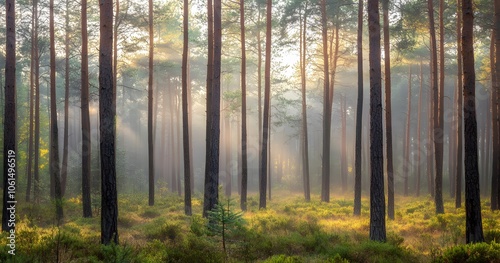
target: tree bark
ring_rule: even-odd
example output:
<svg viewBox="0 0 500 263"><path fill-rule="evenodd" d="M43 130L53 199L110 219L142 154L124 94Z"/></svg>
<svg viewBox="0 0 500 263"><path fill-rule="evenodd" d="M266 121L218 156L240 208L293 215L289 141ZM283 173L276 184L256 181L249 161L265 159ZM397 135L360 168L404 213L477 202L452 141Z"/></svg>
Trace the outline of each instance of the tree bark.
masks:
<svg viewBox="0 0 500 263"><path fill-rule="evenodd" d="M262 131L261 164L259 175L259 191L260 195L259 202L259 209L266 209L266 197L267 177L268 155L269 122L270 118L270 81L271 53L271 28L272 0L267 0L266 15L266 52L265 68L264 103L263 116Z"/></svg>
<svg viewBox="0 0 500 263"><path fill-rule="evenodd" d="M117 219L118 215L116 180L115 153L115 122L116 110L114 100L114 92L112 56L113 52L113 0L100 0L100 34L99 51L99 106L100 128L100 153L101 175L101 243L106 245L111 242L118 243Z"/></svg>
<svg viewBox="0 0 500 263"><path fill-rule="evenodd" d="M461 26L462 15L461 10L462 0L457 0L457 21L456 25L457 41L457 92L458 96L457 101L457 134L456 165L455 188L455 204L456 208L461 207L462 176L463 158L463 147L462 143L463 137L463 129L462 125L463 117L462 113L463 95L463 85L462 78L463 76L462 59L461 55L462 51L462 37Z"/></svg>
<svg viewBox="0 0 500 263"><path fill-rule="evenodd" d="M69 73L70 69L69 60L70 53L69 46L69 18L69 1L66 1L65 27L65 89L64 112L64 131L63 138L63 157L61 169L61 195L64 196L66 191L67 178L68 168L68 139L69 105Z"/></svg>
<svg viewBox="0 0 500 263"><path fill-rule="evenodd" d="M306 73L306 69L307 61L306 63L307 45L307 2L305 2L304 13L301 17L300 26L301 31L300 42L300 64L301 80L302 110L302 163L303 183L305 200L310 202L310 185L309 162L309 155L307 115L306 87L307 82Z"/></svg>
<svg viewBox="0 0 500 263"><path fill-rule="evenodd" d="M357 93L356 126L355 149L355 185L354 190L355 194L354 201L354 215L358 216L361 215L361 194L362 170L361 166L362 162L362 127L363 105L363 50L362 46L363 24L363 0L358 0L358 18L357 41L357 66L358 86Z"/></svg>
<svg viewBox="0 0 500 263"><path fill-rule="evenodd" d="M323 111L323 139L322 162L322 183L321 200L325 202L329 202L330 196L330 144L331 118L331 110L328 109L330 104L329 99L330 98L329 91L329 71L328 48L327 30L326 7L326 0L321 0L321 14L323 49L324 74Z"/></svg>
<svg viewBox="0 0 500 263"><path fill-rule="evenodd" d="M154 206L155 182L155 178L154 174L155 170L154 163L154 153L153 130L153 88L154 58L154 43L153 20L153 0L148 0L148 14L149 36L149 50L148 73L148 173L149 189L148 202L149 206ZM116 78L116 71L115 76Z"/></svg>
<svg viewBox="0 0 500 263"><path fill-rule="evenodd" d="M87 0L82 0L81 5L81 28L82 40L81 63L81 118L82 124L81 125L82 132L82 195L83 217L92 217L91 200L91 135L90 126L89 103L89 90L88 67L88 45L87 22Z"/></svg>
<svg viewBox="0 0 500 263"><path fill-rule="evenodd" d="M50 173L52 180L54 186L50 188L54 190L54 196L56 204L56 214L57 224L59 225L63 217L62 196L60 167L59 154L58 125L57 121L56 82L55 40L54 9L54 0L50 0L49 5L50 13L49 17L50 37L50 147L51 147L49 160L50 166Z"/></svg>
<svg viewBox="0 0 500 263"><path fill-rule="evenodd" d="M16 182L16 45L15 0L6 0L5 4L6 14L6 23L5 76L5 90L4 119L3 156L3 198L2 221L2 231L8 232L15 231L15 224L9 223L10 216L12 215L10 208L15 205L15 188L9 190L10 182Z"/></svg>
<svg viewBox="0 0 500 263"><path fill-rule="evenodd" d="M184 4L183 31L183 56L182 61L183 65L182 70L182 110L183 132L184 165L184 189L185 215L192 215L191 200L191 178L192 178L190 150L190 138L189 129L190 131L189 114L193 113L188 111L188 47L189 43L188 34L188 30L189 4L188 0L184 0Z"/></svg>
<svg viewBox="0 0 500 263"><path fill-rule="evenodd" d="M220 77L221 71L221 0L214 0L213 13L213 62L209 60L208 64L213 63L212 79L211 86L206 87L211 90L207 95L207 112L208 124L207 129L206 148L207 152L206 156L205 185L203 213L204 218L208 216L208 212L214 208L218 201L219 167L219 151L220 129L220 85L221 81ZM212 34L210 31L211 15L211 0L209 0L209 35ZM209 47L209 59L211 50ZM209 46L211 39L209 37Z"/></svg>
<svg viewBox="0 0 500 263"><path fill-rule="evenodd" d="M39 23L38 10L38 0L34 0L35 25L34 30L35 28L34 35L35 56L35 104L34 119L35 117L34 130L34 164L33 162L34 170L34 197L35 203L39 204L40 198L40 186L39 173L40 141L40 77L40 63L38 41L38 27Z"/></svg>
<svg viewBox="0 0 500 263"><path fill-rule="evenodd" d="M342 189L342 193L346 194L347 188L347 181L348 173L347 168L348 164L347 162L347 158L346 125L347 113L346 98L344 94L341 98L341 137L342 135L341 144L341 154L342 152L341 161L341 173Z"/></svg>
<svg viewBox="0 0 500 263"><path fill-rule="evenodd" d="M389 0L382 0L383 10L383 19L384 23L383 27L384 39L384 73L385 95L385 110L386 132L386 143L387 165L388 205L388 215L389 219L394 219L394 185L393 162L392 130L392 125L391 80L390 51L389 21L388 12Z"/></svg>
<svg viewBox="0 0 500 263"><path fill-rule="evenodd" d="M409 188L408 182L409 180L409 176L411 175L410 168L411 170L410 149L410 137L411 129L410 131L411 125L411 95L412 97L411 88L412 88L411 83L412 76L411 65L409 68L408 92L408 97L407 118L406 129L405 150L404 154L405 160L405 162L403 166L404 172L404 196L408 196Z"/></svg>
<svg viewBox="0 0 500 263"><path fill-rule="evenodd" d="M247 142L247 121L246 110L247 106L246 101L246 56L245 33L245 13L244 0L240 0L240 22L241 44L241 53L242 57L241 62L241 81L242 103L242 110L241 114L242 118L241 143L242 173L241 172L240 206L243 211L246 211L247 207L248 169Z"/></svg>
<svg viewBox="0 0 500 263"><path fill-rule="evenodd" d="M492 111L492 140L493 144L492 161L492 171L491 208L493 210L499 210L500 208L500 156L500 130L499 115L500 109L499 105L500 99L500 3L494 2L494 52L495 62L492 68L492 93L491 103Z"/></svg>
<svg viewBox="0 0 500 263"><path fill-rule="evenodd" d="M471 0L463 0L462 9L463 18L462 37L462 53L464 81L464 120L465 170L465 182L466 230L466 243L484 242L482 226L479 181L478 159L477 138L476 108L475 103L475 76L474 61L473 38L473 9Z"/></svg>
<svg viewBox="0 0 500 263"><path fill-rule="evenodd" d="M421 174L421 151L422 153L421 144L421 118L423 90L423 78L422 61L420 61L420 66L419 85L420 83L419 94L418 106L417 115L417 150L418 148L417 155L417 166L415 192L416 196L418 197L420 196Z"/></svg>
<svg viewBox="0 0 500 263"><path fill-rule="evenodd" d="M378 0L368 0L369 45L370 81L370 138L371 168L370 191L370 240L386 242L385 211L384 180L383 175L383 135L382 112L381 69L380 28L380 22Z"/></svg>
<svg viewBox="0 0 500 263"><path fill-rule="evenodd" d="M436 209L436 213L439 214L444 213L444 209L442 195L442 176L443 168L442 170L443 162L443 131L442 126L443 122L441 120L442 116L441 111L442 110L441 97L439 92L440 88L438 85L438 76L436 40L434 21L434 5L432 0L428 0L428 9L431 47L431 90L433 90L433 131L435 166L435 171L434 196Z"/></svg>

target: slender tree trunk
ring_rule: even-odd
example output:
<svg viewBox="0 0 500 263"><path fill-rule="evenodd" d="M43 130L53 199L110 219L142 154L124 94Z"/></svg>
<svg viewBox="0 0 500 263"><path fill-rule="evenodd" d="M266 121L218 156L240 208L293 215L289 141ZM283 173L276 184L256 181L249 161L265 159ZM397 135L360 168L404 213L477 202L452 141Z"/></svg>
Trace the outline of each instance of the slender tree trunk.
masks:
<svg viewBox="0 0 500 263"><path fill-rule="evenodd" d="M330 146L331 116L331 112L329 109L330 102L329 101L330 96L329 93L329 71L328 48L327 30L326 7L326 0L321 0L321 14L322 28L323 50L324 73L323 112L323 140L322 163L322 183L321 200L325 202L329 202L330 196Z"/></svg>
<svg viewBox="0 0 500 263"><path fill-rule="evenodd" d="M231 132L230 117L230 113L226 111L226 117L224 121L225 123L224 131L225 145L225 156L226 166L225 177L225 193L226 197L230 197L231 195L232 178L231 163Z"/></svg>
<svg viewBox="0 0 500 263"><path fill-rule="evenodd" d="M100 11L100 15L99 72L99 104L100 126L100 146L101 180L101 244L108 244L111 242L118 243L117 219L118 215L116 180L115 153L115 122L116 110L114 101L114 84L112 60L113 48L113 11L113 0L101 0Z"/></svg>
<svg viewBox="0 0 500 263"><path fill-rule="evenodd" d="M307 36L307 2L305 2L304 12L303 17L301 16L300 26L301 30L300 45L300 60L301 80L302 110L302 163L303 183L305 200L310 202L310 185L309 162L309 149L308 142L307 113L306 90L306 72Z"/></svg>
<svg viewBox="0 0 500 263"><path fill-rule="evenodd" d="M458 96L457 101L457 146L456 153L457 151L456 161L455 194L455 204L456 208L462 207L461 206L462 176L463 172L463 147L462 143L463 137L463 129L462 125L463 117L462 113L463 95L463 83L462 79L463 75L462 60L461 52L462 54L462 34L461 29L462 15L461 10L462 0L457 0L457 23L456 27L457 37L457 91Z"/></svg>
<svg viewBox="0 0 500 263"><path fill-rule="evenodd" d="M347 168L348 164L347 162L347 158L346 125L347 113L346 98L344 94L341 98L341 126L342 124L341 133L342 138L341 141L341 150L342 154L341 159L341 167L342 193L346 194L347 188L347 181L348 173Z"/></svg>
<svg viewBox="0 0 500 263"><path fill-rule="evenodd" d="M27 156L28 154L27 163L27 181L26 198L26 202L30 202L31 200L32 172L33 170L32 166L33 162L33 135L34 137L33 130L34 106L34 85L35 51L34 31L35 23L35 16L36 18L34 4L32 9L31 32L31 42L30 65L30 80L29 103L29 130L28 149ZM0 99L3 100L3 95ZM0 85L1 88L1 82Z"/></svg>
<svg viewBox="0 0 500 263"><path fill-rule="evenodd" d="M189 135L190 125L189 118L188 114L192 114L192 110L188 112L188 87L188 44L189 46L188 31L189 4L188 0L184 0L184 4L183 33L183 56L182 61L183 65L182 72L182 110L183 132L184 165L184 191L185 213L187 215L192 215L191 200L191 185L192 171L190 145L190 133Z"/></svg>
<svg viewBox="0 0 500 263"><path fill-rule="evenodd" d="M428 140L427 149L427 185L428 193L432 196L430 197L434 197L434 161L433 159L434 155L433 132L433 114L434 110L433 101L433 90L429 89L428 96L428 120L429 118L427 133Z"/></svg>
<svg viewBox="0 0 500 263"><path fill-rule="evenodd" d="M50 172L53 183L54 195L56 206L56 217L59 224L63 217L62 197L61 186L61 177L60 171L58 131L56 100L56 72L55 49L55 37L54 30L55 32L54 17L54 0L50 0L49 6L50 8L50 110L50 135L51 148L50 153Z"/></svg>
<svg viewBox="0 0 500 263"><path fill-rule="evenodd" d="M262 149L261 150L262 140L262 116L262 61L262 57L261 34L261 6L259 1L257 4L258 9L257 30L257 54L258 58L257 69L257 79L258 107L258 136L259 136L258 140L259 150L258 148L259 156L259 160L261 160L261 156L260 156ZM259 161L258 168L260 172L262 163Z"/></svg>
<svg viewBox="0 0 500 263"><path fill-rule="evenodd" d="M182 112L181 105L181 96L182 96L177 90L177 86L176 89L176 107L175 114L176 118L175 122L176 126L176 136L177 136L175 141L176 147L176 154L174 156L176 167L176 185L175 185L179 198L182 194L181 185L181 163L180 159L181 153L181 140L182 142L181 133L181 116Z"/></svg>
<svg viewBox="0 0 500 263"><path fill-rule="evenodd" d="M148 164L149 198L148 202L149 206L153 206L154 204L155 185L154 170L155 170L154 163L154 153L153 130L153 88L154 58L154 43L153 20L153 0L148 0L148 7L149 41L148 81ZM115 79L116 77L116 71L115 73Z"/></svg>
<svg viewBox="0 0 500 263"><path fill-rule="evenodd" d="M91 135L90 126L89 103L89 90L88 67L88 46L87 23L87 0L82 0L81 5L81 28L82 40L81 63L81 105L82 153L82 195L83 217L92 217L91 200Z"/></svg>
<svg viewBox="0 0 500 263"><path fill-rule="evenodd" d="M386 132L386 143L387 165L387 174L388 196L388 215L389 219L394 219L394 185L393 162L392 130L392 117L391 94L391 75L390 56L389 21L388 12L389 0L382 0L383 12L383 19L384 23L383 27L384 39L384 69L385 99L385 110Z"/></svg>
<svg viewBox="0 0 500 263"><path fill-rule="evenodd" d="M440 121L442 116L441 112L442 106L440 103L440 99L438 81L438 76L436 40L434 21L434 5L432 0L428 0L428 8L429 22L431 46L431 90L433 90L433 131L435 166L436 173L435 176L434 193L436 212L438 214L444 213L444 209L442 195L442 176L443 168L442 170L443 162L442 163L443 156L443 138L442 121Z"/></svg>
<svg viewBox="0 0 500 263"><path fill-rule="evenodd" d="M241 62L241 81L242 103L242 110L241 117L242 115L241 146L242 167L241 182L241 193L240 206L243 211L246 211L247 207L247 201L248 167L247 144L247 124L246 107L247 109L246 100L246 56L245 33L245 13L244 0L240 0L240 22L241 44L241 53L242 57Z"/></svg>
<svg viewBox="0 0 500 263"><path fill-rule="evenodd" d="M404 196L408 196L409 188L408 181L411 174L410 172L411 166L410 149L411 117L411 95L412 97L411 88L412 88L411 83L412 79L411 64L409 68L408 92L408 96L407 119L406 127L405 152L404 154L405 158L405 162L403 166L404 172Z"/></svg>
<svg viewBox="0 0 500 263"><path fill-rule="evenodd" d="M39 172L40 140L40 77L40 63L38 41L38 27L39 23L38 12L38 0L34 0L35 25L34 30L34 36L35 56L35 102L34 121L35 119L34 128L34 135L35 139L34 144L34 164L33 162L34 170L34 197L35 203L39 204L40 198L40 187Z"/></svg>
<svg viewBox="0 0 500 263"><path fill-rule="evenodd" d="M473 39L473 9L471 0L463 0L462 9L463 18L462 37L463 48L462 53L464 81L464 120L465 170L465 195L466 217L466 243L484 242L482 225L479 180L478 160L477 137L477 131L475 97L475 75L474 62Z"/></svg>
<svg viewBox="0 0 500 263"><path fill-rule="evenodd" d="M370 195L370 240L385 242L386 238L385 215L385 199L384 192L383 163L383 142L382 105L381 74L380 21L378 0L368 0L369 45L370 79L370 111L371 115L370 120L370 142L371 164Z"/></svg>
<svg viewBox="0 0 500 263"><path fill-rule="evenodd" d="M113 102L115 105L113 106L116 110L116 88L117 84L118 54L118 35L119 27L121 23L120 12L120 0L116 0L116 6L114 19L113 30L113 62L112 66L113 74Z"/></svg>
<svg viewBox="0 0 500 263"><path fill-rule="evenodd" d="M10 186L10 182L16 182L16 94L16 25L15 20L16 14L15 9L15 0L6 0L5 4L6 16L6 42L5 57L6 61L5 68L5 88L4 119L3 156L3 198L2 221L2 231L8 232L15 231L15 224L9 221L14 210L10 210L13 206L15 210L15 186L13 191Z"/></svg>
<svg viewBox="0 0 500 263"><path fill-rule="evenodd" d="M267 0L266 15L266 47L265 74L264 97L264 107L262 129L263 134L262 135L261 160L261 166L259 174L259 191L260 195L259 202L259 209L266 209L266 190L267 182L268 150L268 146L270 111L270 82L271 53L271 28L272 0Z"/></svg>
<svg viewBox="0 0 500 263"><path fill-rule="evenodd" d="M205 188L204 197L203 216L207 217L207 213L214 208L218 200L219 168L219 150L220 128L220 85L221 81L220 77L221 71L221 0L214 0L213 14L213 61L207 62L210 66L213 62L213 71L209 70L212 73L210 86L207 87L210 91L207 96L207 116L208 120L206 144L207 143L206 151ZM210 30L211 18L212 11L211 0L209 0L209 35L212 34ZM209 60L211 50L210 45L211 37L209 37Z"/></svg>
<svg viewBox="0 0 500 263"><path fill-rule="evenodd" d="M417 120L417 167L415 191L417 197L421 196L420 195L421 175L421 151L422 153L421 144L421 118L423 90L423 78L422 61L420 61L420 66L419 85L420 83L419 94L418 106L417 115L418 115Z"/></svg>
<svg viewBox="0 0 500 263"><path fill-rule="evenodd" d="M69 19L69 1L66 1L65 27L65 89L64 114L63 154L63 157L61 169L61 193L63 197L65 194L67 181L68 165L68 132L69 110L69 70L70 72L69 57L70 53L69 46Z"/></svg>
<svg viewBox="0 0 500 263"><path fill-rule="evenodd" d="M358 216L361 215L361 194L362 170L361 166L362 162L362 127L363 105L363 50L362 46L363 24L363 0L358 0L358 18L357 41L357 72L358 80L357 82L358 86L357 93L356 126L355 151L355 185L354 190L355 194L354 201L354 215Z"/></svg>

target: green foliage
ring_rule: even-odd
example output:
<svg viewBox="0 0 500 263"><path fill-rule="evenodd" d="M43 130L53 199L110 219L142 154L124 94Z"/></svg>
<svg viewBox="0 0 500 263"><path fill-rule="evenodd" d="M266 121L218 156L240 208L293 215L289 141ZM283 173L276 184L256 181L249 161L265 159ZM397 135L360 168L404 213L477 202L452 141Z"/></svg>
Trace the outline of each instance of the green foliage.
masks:
<svg viewBox="0 0 500 263"><path fill-rule="evenodd" d="M300 257L293 256L279 255L275 255L264 261L262 262L265 263L298 263L303 262L298 258Z"/></svg>
<svg viewBox="0 0 500 263"><path fill-rule="evenodd" d="M489 243L479 243L463 245L460 245L449 248L442 253L442 255L435 259L433 262L438 263L467 263L465 262L478 263L483 262L496 263L500 262L500 244L495 242Z"/></svg>
<svg viewBox="0 0 500 263"><path fill-rule="evenodd" d="M222 246L225 253L226 251L226 242L228 237L239 228L240 228L244 222L242 216L243 212L235 212L231 210L231 202L229 198L227 201L227 206L222 204L220 201L211 211L208 211L208 229L211 234L220 236L222 241Z"/></svg>

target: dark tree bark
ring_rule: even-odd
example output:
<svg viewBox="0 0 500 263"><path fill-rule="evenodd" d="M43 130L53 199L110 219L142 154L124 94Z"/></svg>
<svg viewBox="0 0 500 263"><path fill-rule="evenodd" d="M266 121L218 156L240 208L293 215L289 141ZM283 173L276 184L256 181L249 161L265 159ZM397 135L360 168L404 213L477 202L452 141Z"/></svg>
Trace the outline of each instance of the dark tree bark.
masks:
<svg viewBox="0 0 500 263"><path fill-rule="evenodd" d="M155 178L154 173L155 169L154 162L154 153L153 130L153 88L154 58L154 43L153 20L153 0L148 0L148 14L149 36L149 50L148 73L148 167L149 195L148 202L149 206L154 206L155 182Z"/></svg>
<svg viewBox="0 0 500 263"><path fill-rule="evenodd" d="M329 91L329 70L328 47L327 30L326 7L326 0L321 0L321 14L323 49L323 67L324 72L323 113L323 134L322 167L322 183L321 200L325 202L329 202L330 196L330 144L331 118L331 110L328 109L330 104L329 99L330 98Z"/></svg>
<svg viewBox="0 0 500 263"><path fill-rule="evenodd" d="M433 102L433 90L429 89L427 101L428 105L428 124L427 135L428 141L427 146L427 185L428 193L434 198L434 161L433 159L434 155L433 132L433 115L434 111ZM431 81L432 83L432 78Z"/></svg>
<svg viewBox="0 0 500 263"><path fill-rule="evenodd" d="M205 186L203 212L203 216L207 217L209 211L214 208L218 201L219 167L219 151L220 129L220 85L221 81L220 77L221 73L221 0L214 0L213 10L212 9L211 0L209 0L209 36L212 34L210 30L211 18L212 10L213 12L213 61L208 61L209 67L212 63L213 68L211 76L211 86L206 87L211 90L207 94L207 116L208 120L207 125L206 151ZM209 59L211 51L210 45L211 37L209 37Z"/></svg>
<svg viewBox="0 0 500 263"><path fill-rule="evenodd" d="M463 76L462 59L461 55L462 51L462 34L461 29L462 15L461 10L462 0L457 0L457 19L456 23L457 43L457 96L458 94L457 103L457 123L456 154L456 165L455 188L455 204L456 208L461 207L462 178L463 169L463 155L462 157L463 149L462 141L463 139L463 131L462 122L463 118L462 114L463 94L463 82L462 78Z"/></svg>
<svg viewBox="0 0 500 263"><path fill-rule="evenodd" d="M307 45L307 2L304 2L304 14L299 18L301 19L300 24L300 66L301 80L302 110L302 145L301 143L302 151L302 163L303 183L305 200L310 202L310 185L309 162L309 150L307 120L307 113L306 90L306 69L307 61L306 63Z"/></svg>
<svg viewBox="0 0 500 263"><path fill-rule="evenodd" d="M370 81L370 138L371 168L370 191L370 240L385 242L386 238L385 215L385 198L384 193L383 162L383 135L382 112L381 69L380 27L379 6L379 0L368 0L369 45Z"/></svg>
<svg viewBox="0 0 500 263"><path fill-rule="evenodd" d="M81 5L81 30L82 40L81 63L81 117L82 125L81 123L82 135L82 195L83 217L92 217L91 200L91 137L90 126L89 103L89 90L88 67L88 45L87 22L87 0L82 0Z"/></svg>
<svg viewBox="0 0 500 263"><path fill-rule="evenodd" d="M63 157L61 169L61 193L63 197L65 194L67 181L68 165L68 132L69 110L69 74L70 70L69 59L70 53L69 46L70 42L69 37L69 1L66 1L65 27L65 90L64 113L64 118L63 151Z"/></svg>
<svg viewBox="0 0 500 263"><path fill-rule="evenodd" d="M411 125L410 126L411 120L411 95L412 97L411 88L412 88L411 84L412 74L411 69L411 65L409 68L408 92L408 96L407 119L406 127L405 144L405 153L404 151L405 162L403 166L404 172L404 196L408 196L409 188L408 182L410 174L411 174L410 169L411 169L410 152L410 137L411 129L410 131Z"/></svg>
<svg viewBox="0 0 500 263"><path fill-rule="evenodd" d="M465 170L465 182L466 230L466 243L484 242L482 226L479 181L478 159L477 138L476 108L475 103L475 76L474 61L473 38L473 9L471 0L463 0L462 7L463 22L462 33L462 53L464 81L464 120Z"/></svg>
<svg viewBox="0 0 500 263"><path fill-rule="evenodd" d="M3 198L2 221L2 231L8 232L15 231L15 221L11 221L12 207L15 209L15 205L16 159L16 45L15 0L6 0L5 4L6 12L6 42L5 57L6 61L5 68L5 97L4 112L3 163ZM12 182L14 182L14 187L10 187Z"/></svg>
<svg viewBox="0 0 500 263"><path fill-rule="evenodd" d="M247 136L246 95L246 56L245 33L245 18L244 14L245 10L244 4L244 0L240 0L240 17L241 51L241 81L242 103L242 110L241 114L242 118L241 143L241 153L242 165L240 197L240 206L243 211L246 211L247 207L247 200L248 168L247 145Z"/></svg>
<svg viewBox="0 0 500 263"><path fill-rule="evenodd" d="M120 0L116 0L116 4L114 20L113 29L113 65L112 63L113 69L112 67L113 73L113 99L114 107L116 110L116 87L117 83L118 55L118 33L119 27L121 23L120 14Z"/></svg>
<svg viewBox="0 0 500 263"><path fill-rule="evenodd" d="M192 114L192 112L188 112L188 42L188 30L189 4L188 0L184 0L184 5L183 9L184 13L183 22L183 56L182 61L183 65L182 70L182 110L183 132L184 165L184 189L185 215L192 215L191 202L191 183L192 173L191 168L190 145L190 136L189 131L190 127L189 118L188 114Z"/></svg>
<svg viewBox="0 0 500 263"><path fill-rule="evenodd" d="M181 197L182 193L181 180L181 157L180 159L181 153L181 121L182 115L181 117L182 112L181 105L182 96L181 91L179 91L176 86L175 99L176 104L175 111L175 116L176 136L177 136L175 141L176 151L177 154L174 155L174 160L176 168L176 172L175 174L176 178L176 182L175 186L179 197Z"/></svg>
<svg viewBox="0 0 500 263"><path fill-rule="evenodd" d="M111 242L118 243L117 219L118 215L116 179L115 154L115 120L116 110L114 100L113 68L112 64L113 44L113 0L100 0L100 39L99 48L100 52L99 61L99 106L100 128L100 152L101 174L101 243L106 245Z"/></svg>
<svg viewBox="0 0 500 263"><path fill-rule="evenodd" d="M358 0L358 18L357 41L357 66L358 86L357 93L356 126L355 149L355 185L354 190L355 194L354 201L354 215L358 216L361 215L361 194L362 170L361 166L362 162L362 127L363 105L363 51L362 46L363 24L363 0Z"/></svg>
<svg viewBox="0 0 500 263"><path fill-rule="evenodd" d="M389 219L394 219L394 184L393 161L392 131L392 117L391 94L391 77L390 54L389 20L388 12L389 0L382 0L383 10L383 20L384 22L383 26L384 40L384 68L385 102L386 140L387 168L388 202L388 215Z"/></svg>
<svg viewBox="0 0 500 263"><path fill-rule="evenodd" d="M35 84L35 90L34 131L34 164L33 162L34 170L34 197L35 203L39 203L40 199L40 186L39 173L40 141L40 77L40 63L38 41L38 27L39 23L38 12L38 0L34 0L34 10L35 16L34 39L33 39L35 51L34 57L35 59L35 74L34 78Z"/></svg>
<svg viewBox="0 0 500 263"><path fill-rule="evenodd" d="M260 195L259 202L259 209L266 209L266 195L267 177L268 155L269 122L270 118L270 80L271 52L271 28L272 0L267 0L266 17L266 53L265 68L264 103L262 130L261 162L261 166L259 174L259 191Z"/></svg>
<svg viewBox="0 0 500 263"><path fill-rule="evenodd" d="M433 92L433 131L435 166L436 175L435 173L434 193L436 212L438 214L444 213L444 208L443 204L442 191L443 153L443 131L442 126L443 122L441 120L442 116L441 112L442 108L441 100L438 83L438 76L436 40L434 21L434 5L432 0L428 0L428 10L431 46L431 89Z"/></svg>
<svg viewBox="0 0 500 263"><path fill-rule="evenodd" d="M27 181L26 198L26 202L31 202L31 193L32 181L33 173L32 175L33 167L33 157L33 136L34 138L33 129L34 107L34 96L35 89L34 85L35 57L35 43L34 39L35 25L35 17L36 17L34 5L34 0L33 3L31 24L31 42L30 65L30 80L29 103L29 130L28 149L27 153L28 157L27 164Z"/></svg>
<svg viewBox="0 0 500 263"><path fill-rule="evenodd" d="M491 103L492 111L492 140L493 144L492 161L492 171L491 208L493 210L500 210L500 136L499 109L500 97L500 3L494 0L494 40L495 62L492 68L492 93Z"/></svg>
<svg viewBox="0 0 500 263"><path fill-rule="evenodd" d="M419 85L420 83L419 92L419 98L418 102L417 119L417 163L416 179L415 192L417 197L421 196L420 195L421 175L421 151L422 153L421 144L421 118L422 112L421 114L422 108L423 86L423 78L422 61L420 61L420 66Z"/></svg>
<svg viewBox="0 0 500 263"><path fill-rule="evenodd" d="M54 190L54 196L56 204L56 218L59 224L63 217L62 199L60 170L58 130L56 100L56 81L55 40L54 9L54 0L50 0L49 4L50 14L49 18L50 28L50 148L51 146L49 162L50 173L52 180L54 186L50 188Z"/></svg>

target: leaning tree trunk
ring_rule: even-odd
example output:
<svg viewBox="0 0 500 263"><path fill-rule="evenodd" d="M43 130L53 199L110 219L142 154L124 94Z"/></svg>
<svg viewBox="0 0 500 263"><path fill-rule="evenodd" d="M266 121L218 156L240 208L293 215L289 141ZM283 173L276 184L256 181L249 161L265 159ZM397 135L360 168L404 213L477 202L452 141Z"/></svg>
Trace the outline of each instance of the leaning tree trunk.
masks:
<svg viewBox="0 0 500 263"><path fill-rule="evenodd" d="M466 230L466 243L484 242L482 226L479 181L477 138L477 130L475 98L475 76L474 61L473 38L473 9L471 0L463 0L462 9L463 19L462 38L463 48L462 53L464 81L464 115L465 159L465 182Z"/></svg>
<svg viewBox="0 0 500 263"><path fill-rule="evenodd" d="M100 153L101 175L101 243L106 245L112 242L118 244L117 220L118 216L115 159L115 120L116 110L114 100L113 68L112 64L113 44L113 0L101 0L100 11L100 39L99 48L100 52L99 61L99 106L100 128Z"/></svg>
<svg viewBox="0 0 500 263"><path fill-rule="evenodd" d="M355 158L355 185L354 190L355 194L354 201L354 215L360 216L361 212L361 191L362 189L361 184L362 180L361 176L362 152L361 145L362 147L362 126L363 104L363 72L362 39L363 17L363 0L358 0L358 20L357 43L357 67L358 65L357 71L358 79L356 119Z"/></svg>
<svg viewBox="0 0 500 263"><path fill-rule="evenodd" d="M370 143L371 165L370 194L370 240L385 242L386 238L385 215L385 202L384 189L383 166L383 133L382 114L383 110L382 106L381 75L380 21L378 7L378 0L368 0L369 43L370 82L370 110L371 114L370 119Z"/></svg>

